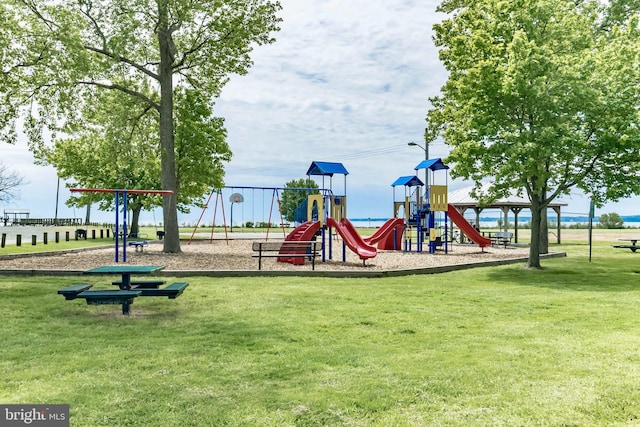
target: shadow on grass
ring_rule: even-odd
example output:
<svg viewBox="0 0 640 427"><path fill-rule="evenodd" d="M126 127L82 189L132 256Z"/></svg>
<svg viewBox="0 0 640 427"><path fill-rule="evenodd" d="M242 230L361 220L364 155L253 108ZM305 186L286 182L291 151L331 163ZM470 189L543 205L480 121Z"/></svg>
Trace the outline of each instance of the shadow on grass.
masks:
<svg viewBox="0 0 640 427"><path fill-rule="evenodd" d="M521 285L559 290L595 292L625 292L636 291L640 282L640 260L633 262L628 257L616 258L610 257L593 259L590 263L588 258L580 257L566 257L568 258L544 260L542 269L528 269L522 266L514 266L496 269L492 269L487 272L487 278L493 282L516 283Z"/></svg>

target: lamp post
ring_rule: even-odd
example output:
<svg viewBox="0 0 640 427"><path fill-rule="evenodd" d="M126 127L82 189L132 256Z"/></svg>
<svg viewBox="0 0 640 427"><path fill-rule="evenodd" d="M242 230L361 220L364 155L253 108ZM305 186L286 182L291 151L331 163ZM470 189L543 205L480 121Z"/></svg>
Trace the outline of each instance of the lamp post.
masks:
<svg viewBox="0 0 640 427"><path fill-rule="evenodd" d="M424 148L423 146L413 141L408 143L408 146L417 146L421 148L425 153L425 160L429 160L429 155L428 144L425 144ZM426 167L425 170L425 195L428 194L429 181L428 176L428 171Z"/></svg>

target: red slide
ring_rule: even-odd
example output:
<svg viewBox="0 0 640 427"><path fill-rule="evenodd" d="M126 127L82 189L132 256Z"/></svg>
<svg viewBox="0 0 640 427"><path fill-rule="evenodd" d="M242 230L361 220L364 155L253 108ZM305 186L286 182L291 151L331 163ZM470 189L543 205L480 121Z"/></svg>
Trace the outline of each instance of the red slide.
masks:
<svg viewBox="0 0 640 427"><path fill-rule="evenodd" d="M491 240L481 235L458 211L453 205L449 204L448 207L448 215L451 219L470 240L477 244L482 248L487 246L491 246Z"/></svg>
<svg viewBox="0 0 640 427"><path fill-rule="evenodd" d="M285 241L311 241L320 228L321 223L317 221L315 222L307 221L294 229L285 239ZM281 249L280 254L285 255L282 257L277 257L278 262L285 262L297 265L304 264L304 258L296 257L286 257L286 253L297 253L295 252L287 252Z"/></svg>
<svg viewBox="0 0 640 427"><path fill-rule="evenodd" d="M372 236L363 238L364 242L371 245L377 245L378 250L400 250L402 247L402 237L405 226L403 218L391 218L385 222Z"/></svg>
<svg viewBox="0 0 640 427"><path fill-rule="evenodd" d="M332 218L327 218L327 225L336 229L336 230L341 236L348 247L359 256L362 261L376 256L377 252L376 248L364 242L361 236L357 232L352 224L348 219L344 218L339 223Z"/></svg>

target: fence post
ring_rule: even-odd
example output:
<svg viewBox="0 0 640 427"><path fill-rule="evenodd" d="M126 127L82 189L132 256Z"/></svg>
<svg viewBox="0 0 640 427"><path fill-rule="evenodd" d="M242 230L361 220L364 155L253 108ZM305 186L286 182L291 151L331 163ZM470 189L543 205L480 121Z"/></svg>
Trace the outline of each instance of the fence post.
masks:
<svg viewBox="0 0 640 427"><path fill-rule="evenodd" d="M16 237L16 246L21 246L22 236L21 234L17 234Z"/></svg>
<svg viewBox="0 0 640 427"><path fill-rule="evenodd" d="M90 230L92 231L92 239L95 240L96 238L96 230L94 229Z"/></svg>
<svg viewBox="0 0 640 427"><path fill-rule="evenodd" d="M6 244L6 235L7 237L6 233L2 233L1 240L1 242L0 243L2 248L4 248Z"/></svg>
<svg viewBox="0 0 640 427"><path fill-rule="evenodd" d="M60 236L60 232L58 231L56 231L55 234L55 242L58 243L59 243Z"/></svg>
<svg viewBox="0 0 640 427"><path fill-rule="evenodd" d="M43 234L43 242L45 245L48 244L48 234L49 233L45 232Z"/></svg>
<svg viewBox="0 0 640 427"><path fill-rule="evenodd" d="M70 233L71 232L67 231L65 233L65 238L67 242L70 240Z"/></svg>
<svg viewBox="0 0 640 427"><path fill-rule="evenodd" d="M31 238L32 245L35 246L37 241L37 237L36 235L32 235Z"/></svg>

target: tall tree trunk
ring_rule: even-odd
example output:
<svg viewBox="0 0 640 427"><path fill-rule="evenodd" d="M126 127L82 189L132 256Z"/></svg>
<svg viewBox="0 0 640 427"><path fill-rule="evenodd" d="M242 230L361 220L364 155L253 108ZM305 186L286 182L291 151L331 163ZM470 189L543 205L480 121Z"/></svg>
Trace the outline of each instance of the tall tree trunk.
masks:
<svg viewBox="0 0 640 427"><path fill-rule="evenodd" d="M159 79L161 96L159 113L160 119L161 172L161 181L162 189L173 191L172 195L163 195L163 217L165 234L163 252L168 253L177 253L181 252L177 214L177 181L175 163L174 134L173 107L173 86L172 65L174 61L174 48L169 21L167 6L165 1L158 2L159 21L158 36L160 52Z"/></svg>
<svg viewBox="0 0 640 427"><path fill-rule="evenodd" d="M90 217L91 207L91 203L88 203L86 206L85 224L85 225L89 225L90 223Z"/></svg>
<svg viewBox="0 0 640 427"><path fill-rule="evenodd" d="M131 210L131 217L129 230L129 235L132 237L139 237L139 219L143 205L139 203L135 203L130 206Z"/></svg>
<svg viewBox="0 0 640 427"><path fill-rule="evenodd" d="M540 259L540 244L541 222L541 204L537 197L531 197L531 211L532 215L531 226L531 233L529 257L526 267L529 268L541 268Z"/></svg>

